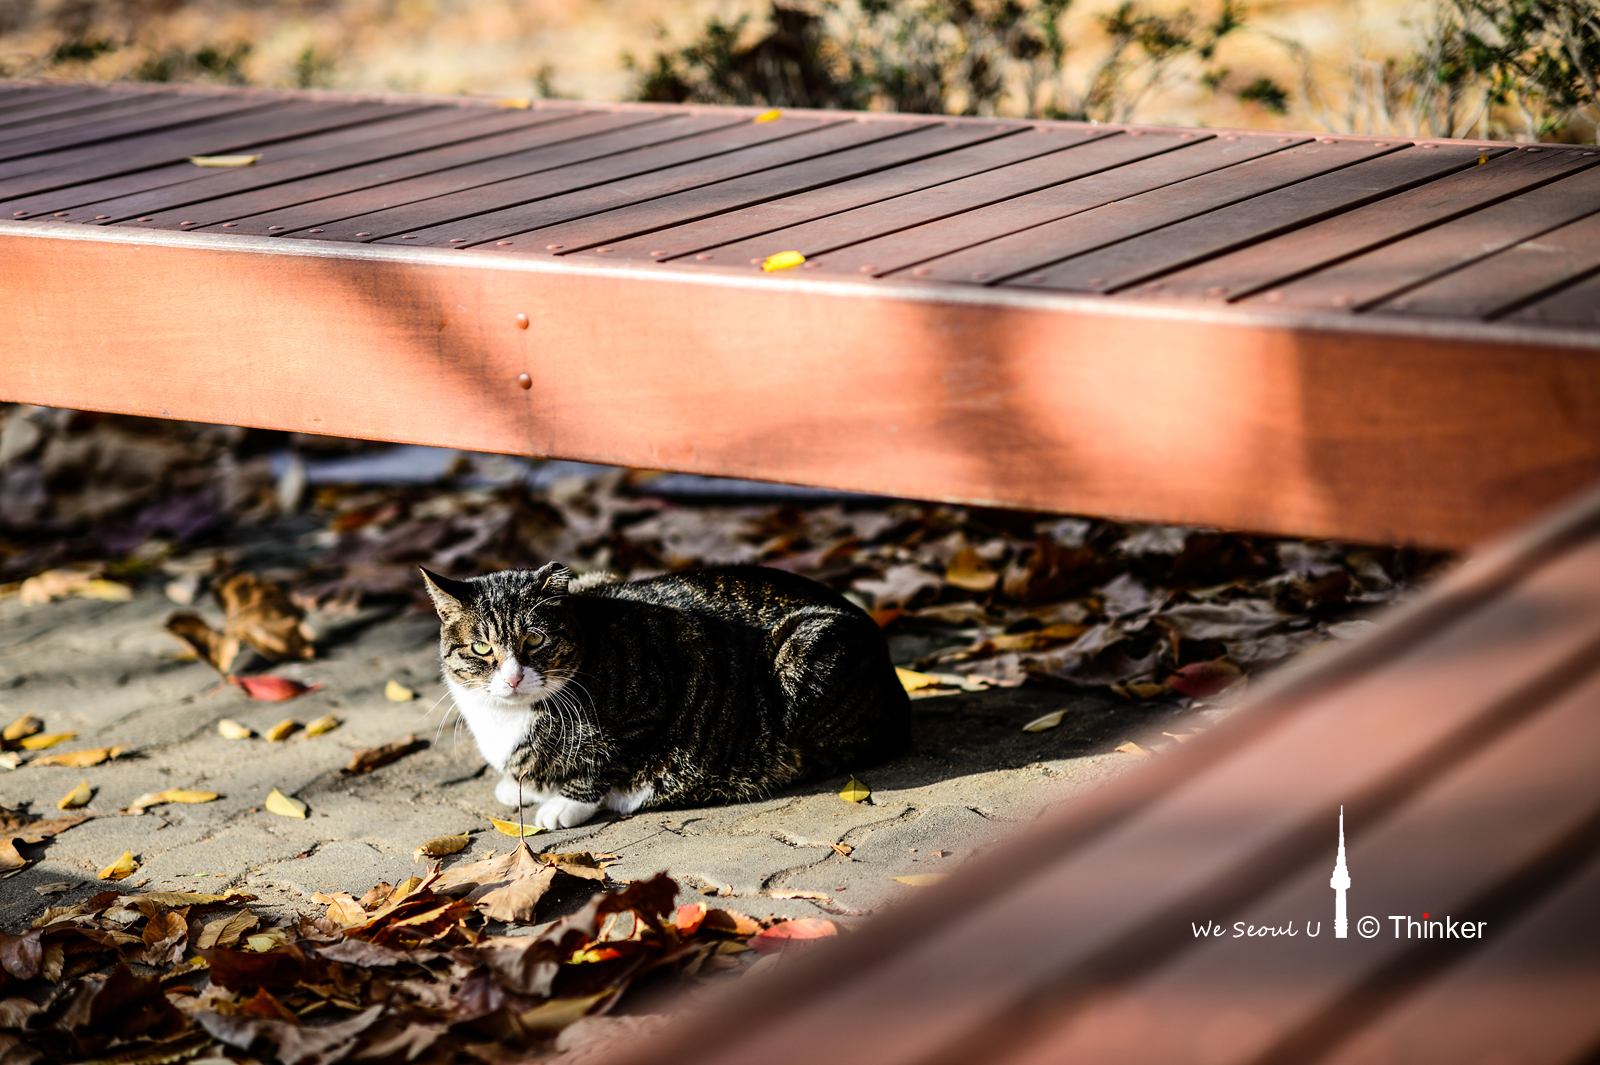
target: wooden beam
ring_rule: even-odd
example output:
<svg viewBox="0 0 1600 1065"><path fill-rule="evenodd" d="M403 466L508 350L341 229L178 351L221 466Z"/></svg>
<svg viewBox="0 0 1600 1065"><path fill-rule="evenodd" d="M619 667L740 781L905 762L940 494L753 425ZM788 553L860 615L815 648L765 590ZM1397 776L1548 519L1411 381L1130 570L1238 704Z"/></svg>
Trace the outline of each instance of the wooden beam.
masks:
<svg viewBox="0 0 1600 1065"><path fill-rule="evenodd" d="M920 498L1344 539L1461 547L1503 530L1600 478L1600 343L1594 336L1515 326L1118 303L1100 298L653 265L627 267L464 252L101 229L51 222L13 222L0 235L0 282L8 319L0 337L0 399L792 482Z"/></svg>

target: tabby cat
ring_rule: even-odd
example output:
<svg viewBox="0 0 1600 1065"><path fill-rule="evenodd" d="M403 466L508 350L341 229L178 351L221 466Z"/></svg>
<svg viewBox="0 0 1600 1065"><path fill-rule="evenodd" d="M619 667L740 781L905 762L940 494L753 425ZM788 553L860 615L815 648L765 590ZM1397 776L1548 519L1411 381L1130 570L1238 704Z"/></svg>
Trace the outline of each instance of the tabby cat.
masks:
<svg viewBox="0 0 1600 1065"><path fill-rule="evenodd" d="M441 663L446 684L487 761L503 775L494 793L505 806L538 805L532 823L550 829L581 825L604 806L623 814L650 807L749 799L816 773L852 769L895 755L909 740L910 707L878 627L864 611L823 585L783 571L752 566L714 568L625 582L609 575L577 578L554 561L537 570L509 570L457 581L422 570L441 621Z"/></svg>

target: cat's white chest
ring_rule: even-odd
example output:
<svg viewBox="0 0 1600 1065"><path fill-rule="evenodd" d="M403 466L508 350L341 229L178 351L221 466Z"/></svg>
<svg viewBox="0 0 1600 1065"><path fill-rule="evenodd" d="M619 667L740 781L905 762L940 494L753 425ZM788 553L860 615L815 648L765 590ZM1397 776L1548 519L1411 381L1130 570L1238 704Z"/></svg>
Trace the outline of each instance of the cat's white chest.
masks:
<svg viewBox="0 0 1600 1065"><path fill-rule="evenodd" d="M449 684L457 707L466 721L483 756L495 769L503 773L515 750L524 745L536 717L534 710L519 708L506 708L494 705L478 693L465 688L450 680Z"/></svg>

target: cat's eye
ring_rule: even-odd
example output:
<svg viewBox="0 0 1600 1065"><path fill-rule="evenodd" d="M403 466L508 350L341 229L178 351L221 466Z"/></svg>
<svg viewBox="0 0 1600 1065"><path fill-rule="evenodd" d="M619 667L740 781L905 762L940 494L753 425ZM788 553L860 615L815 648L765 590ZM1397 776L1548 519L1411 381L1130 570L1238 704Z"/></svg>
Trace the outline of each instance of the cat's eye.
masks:
<svg viewBox="0 0 1600 1065"><path fill-rule="evenodd" d="M538 647L544 642L545 638L543 634L537 633L532 633L524 638L524 647L531 648Z"/></svg>
<svg viewBox="0 0 1600 1065"><path fill-rule="evenodd" d="M487 643L479 641L471 644L471 649L475 654L487 656L492 650L491 646Z"/></svg>

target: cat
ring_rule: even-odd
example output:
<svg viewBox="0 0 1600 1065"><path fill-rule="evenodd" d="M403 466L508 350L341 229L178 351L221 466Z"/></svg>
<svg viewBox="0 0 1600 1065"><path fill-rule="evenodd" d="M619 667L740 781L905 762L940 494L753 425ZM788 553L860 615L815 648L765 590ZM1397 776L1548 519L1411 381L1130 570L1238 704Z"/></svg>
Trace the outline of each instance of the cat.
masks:
<svg viewBox="0 0 1600 1065"><path fill-rule="evenodd" d="M747 800L815 774L853 769L894 756L909 744L911 708L878 626L863 610L822 584L784 571L754 566L719 567L624 582L612 575L575 576L553 561L537 570L509 570L458 581L421 571L441 621L440 663L447 687L486 760L502 775L494 794L505 806L537 805L532 823L547 830L582 825L604 807L624 814L655 807Z"/></svg>

